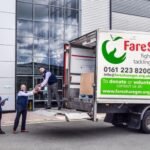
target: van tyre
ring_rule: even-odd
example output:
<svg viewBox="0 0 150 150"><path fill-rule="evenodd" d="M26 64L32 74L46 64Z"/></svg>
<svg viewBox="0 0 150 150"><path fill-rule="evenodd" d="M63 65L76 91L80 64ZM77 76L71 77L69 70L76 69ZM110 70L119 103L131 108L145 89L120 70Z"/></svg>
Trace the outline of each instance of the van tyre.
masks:
<svg viewBox="0 0 150 150"><path fill-rule="evenodd" d="M150 110L145 113L141 123L141 130L145 133L150 133Z"/></svg>

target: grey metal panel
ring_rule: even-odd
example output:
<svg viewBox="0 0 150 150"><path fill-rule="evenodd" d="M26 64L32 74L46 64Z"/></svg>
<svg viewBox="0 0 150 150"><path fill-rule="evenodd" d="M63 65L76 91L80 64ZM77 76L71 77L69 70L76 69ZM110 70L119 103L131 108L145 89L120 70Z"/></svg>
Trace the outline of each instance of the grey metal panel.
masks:
<svg viewBox="0 0 150 150"><path fill-rule="evenodd" d="M95 30L99 28L105 29L109 29L110 23L109 25L110 15L110 1L108 0L81 0L81 30L81 34L83 35L87 33Z"/></svg>
<svg viewBox="0 0 150 150"><path fill-rule="evenodd" d="M150 1L148 0L112 0L112 12L116 12L121 13L133 15L145 17L150 17Z"/></svg>
<svg viewBox="0 0 150 150"><path fill-rule="evenodd" d="M124 14L118 13L113 12L112 15L112 29L120 30L131 31L139 31L150 32L150 18L143 17L131 15Z"/></svg>

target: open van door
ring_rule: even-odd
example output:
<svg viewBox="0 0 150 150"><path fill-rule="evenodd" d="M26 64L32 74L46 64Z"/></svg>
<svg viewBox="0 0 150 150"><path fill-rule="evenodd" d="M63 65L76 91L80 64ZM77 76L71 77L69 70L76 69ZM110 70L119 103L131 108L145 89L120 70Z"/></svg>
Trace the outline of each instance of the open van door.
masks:
<svg viewBox="0 0 150 150"><path fill-rule="evenodd" d="M71 109L92 113L94 112L94 108L96 91L95 87L96 68L96 31L93 32L88 34L82 37L76 39L64 45L64 84L63 88L64 96L65 107Z"/></svg>

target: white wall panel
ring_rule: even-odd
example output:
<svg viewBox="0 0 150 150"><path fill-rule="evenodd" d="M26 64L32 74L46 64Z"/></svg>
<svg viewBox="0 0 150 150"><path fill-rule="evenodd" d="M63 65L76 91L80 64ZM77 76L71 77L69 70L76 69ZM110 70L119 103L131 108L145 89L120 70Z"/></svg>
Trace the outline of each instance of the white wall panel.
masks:
<svg viewBox="0 0 150 150"><path fill-rule="evenodd" d="M1 19L0 28L16 29L15 28L15 14L10 13L0 12L0 21Z"/></svg>
<svg viewBox="0 0 150 150"><path fill-rule="evenodd" d="M81 0L81 31L82 35L84 34L92 31L99 28L104 29L109 29L110 24L110 1L108 0Z"/></svg>
<svg viewBox="0 0 150 150"><path fill-rule="evenodd" d="M9 95L11 94L7 94L5 95L1 95L2 98L7 98L10 100L6 101L5 106L4 106L1 108L5 111L14 111L15 109L15 95L13 94Z"/></svg>
<svg viewBox="0 0 150 150"><path fill-rule="evenodd" d="M15 62L0 62L0 66L1 70L0 73L0 77L8 78L9 77L15 77ZM0 84L1 86L1 81Z"/></svg>
<svg viewBox="0 0 150 150"><path fill-rule="evenodd" d="M16 13L16 0L0 0L0 11L5 12Z"/></svg>
<svg viewBox="0 0 150 150"><path fill-rule="evenodd" d="M2 99L6 98L10 99L5 103L5 107L4 105L3 110L6 110L4 111L9 110L9 111L11 110L15 110L15 78L0 78L0 85L1 83L0 90L0 95L2 98Z"/></svg>
<svg viewBox="0 0 150 150"><path fill-rule="evenodd" d="M14 46L0 45L0 62L5 61L14 61L15 63L15 46Z"/></svg>
<svg viewBox="0 0 150 150"><path fill-rule="evenodd" d="M112 15L112 29L122 30L133 31L141 31L150 32L150 18L142 17L138 16L130 15L119 13L117 13L113 12Z"/></svg>
<svg viewBox="0 0 150 150"><path fill-rule="evenodd" d="M1 82L0 89L0 96L3 95L8 95L6 94L13 95L14 94L15 88L15 78L0 78L0 84Z"/></svg>
<svg viewBox="0 0 150 150"><path fill-rule="evenodd" d="M0 44L7 45L15 45L15 30L5 29L0 29Z"/></svg>

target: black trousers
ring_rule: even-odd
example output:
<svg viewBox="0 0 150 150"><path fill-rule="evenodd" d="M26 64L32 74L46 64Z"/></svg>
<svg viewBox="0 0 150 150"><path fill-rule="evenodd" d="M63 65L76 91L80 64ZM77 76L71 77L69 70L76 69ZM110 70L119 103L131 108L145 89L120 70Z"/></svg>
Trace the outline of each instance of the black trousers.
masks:
<svg viewBox="0 0 150 150"><path fill-rule="evenodd" d="M16 131L19 124L20 117L22 116L22 121L21 130L25 130L26 128L26 122L27 112L27 108L22 108L18 106L16 116L14 123L14 131Z"/></svg>

